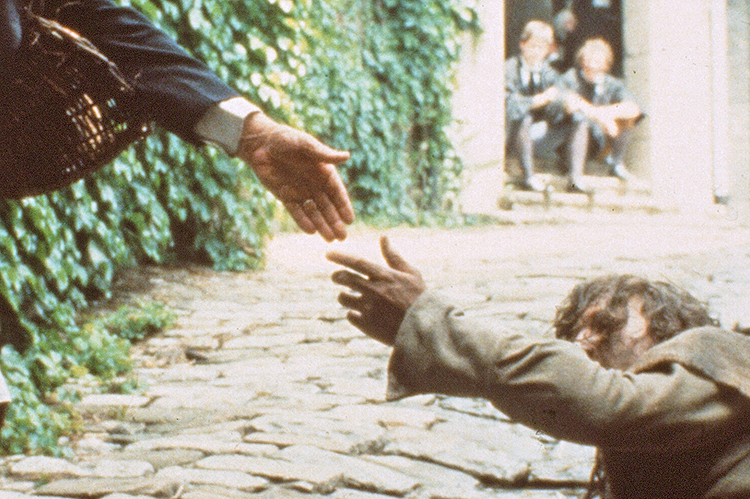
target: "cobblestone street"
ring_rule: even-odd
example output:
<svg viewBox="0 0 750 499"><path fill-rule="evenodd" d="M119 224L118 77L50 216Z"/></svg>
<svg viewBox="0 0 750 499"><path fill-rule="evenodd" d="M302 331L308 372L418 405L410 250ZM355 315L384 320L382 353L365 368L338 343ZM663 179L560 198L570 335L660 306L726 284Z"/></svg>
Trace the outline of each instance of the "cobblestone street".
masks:
<svg viewBox="0 0 750 499"><path fill-rule="evenodd" d="M381 231L356 226L347 241L329 246L317 237L285 233L270 241L266 270L243 273L219 273L200 268L149 268L134 270L129 280L142 296L165 303L180 316L174 328L135 347L136 377L145 389L137 395L90 395L81 401L86 433L72 444L76 454L68 459L21 456L4 458L0 499L33 497L130 499L161 498L208 499L230 498L381 499L396 497L423 499L575 498L587 483L593 459L592 449L554 439L517 425L483 401L429 395L392 403L384 402L388 348L367 338L346 322L329 275L336 267L323 258L330 247L378 258L378 236L384 232L407 260L421 269L429 287L450 295L470 313L495 318L499 327L546 335L557 305L580 279L609 272L633 273L678 284L707 302L726 327L750 325L750 230L717 213L698 220L665 215L579 211L566 215L546 215L461 229L392 229Z"/></svg>

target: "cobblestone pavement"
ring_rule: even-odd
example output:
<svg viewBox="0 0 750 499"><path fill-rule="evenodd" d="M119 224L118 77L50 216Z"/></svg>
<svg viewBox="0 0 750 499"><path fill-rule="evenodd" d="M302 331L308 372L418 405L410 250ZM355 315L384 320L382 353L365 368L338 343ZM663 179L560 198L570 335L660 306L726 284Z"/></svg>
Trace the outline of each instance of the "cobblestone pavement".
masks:
<svg viewBox="0 0 750 499"><path fill-rule="evenodd" d="M344 320L344 310L334 301L339 289L328 280L335 267L322 258L328 246L314 237L292 234L279 236L270 243L267 270L244 273L219 273L201 269L146 268L133 271L127 282L143 296L163 302L180 314L175 328L136 347L137 378L145 388L139 395L90 395L81 401L86 433L71 443L75 452L71 459L19 456L4 458L0 498L46 497L230 499L237 498L383 499L388 497L489 499L522 497L532 499L574 497L587 482L593 449L562 442L515 424L481 400L422 395L394 403L383 402L388 349L362 335ZM454 297L473 314L495 317L499 326L545 336L557 304L579 279L608 272L628 272L677 283L708 302L726 325L750 325L750 230L715 214L699 221L668 216L582 213L568 217L540 218L459 229L391 229L384 231L407 259L422 269L428 285ZM377 230L356 227L348 240L335 247L378 258Z"/></svg>

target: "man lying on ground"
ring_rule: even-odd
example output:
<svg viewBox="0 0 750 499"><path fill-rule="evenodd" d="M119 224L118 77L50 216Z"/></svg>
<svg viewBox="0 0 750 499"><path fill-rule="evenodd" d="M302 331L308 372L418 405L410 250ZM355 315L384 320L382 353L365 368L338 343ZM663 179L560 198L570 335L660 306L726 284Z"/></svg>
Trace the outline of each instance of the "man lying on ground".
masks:
<svg viewBox="0 0 750 499"><path fill-rule="evenodd" d="M374 339L394 347L388 367L388 400L426 393L485 398L516 421L560 439L598 447L598 456L588 497L621 498L715 498L750 497L750 337L719 329L703 304L685 292L665 283L655 283L633 276L608 276L576 285L557 312L554 327L557 339L534 338L504 331L499 324L466 317L460 309L427 290L419 272L394 251L386 237L380 240L386 267L353 255L331 251L326 258L349 268L332 273L333 282L351 288L339 294L339 302L348 309L348 321Z"/></svg>

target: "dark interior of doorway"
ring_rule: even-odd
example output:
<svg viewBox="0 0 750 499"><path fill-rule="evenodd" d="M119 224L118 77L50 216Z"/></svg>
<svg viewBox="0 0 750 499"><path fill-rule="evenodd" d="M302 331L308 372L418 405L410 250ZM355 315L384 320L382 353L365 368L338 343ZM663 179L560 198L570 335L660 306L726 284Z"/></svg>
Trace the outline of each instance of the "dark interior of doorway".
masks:
<svg viewBox="0 0 750 499"><path fill-rule="evenodd" d="M536 19L547 21L554 25L559 14L565 10L572 12L577 20L576 29L563 39L562 30L556 30L559 35L558 43L563 50L566 62L561 69L567 69L571 64L576 50L586 39L598 37L606 39L612 47L615 54L615 61L611 73L622 77L622 58L623 54L622 27L623 23L622 12L622 0L505 0L505 58L515 55L519 50L518 46L519 38L524 26L529 20Z"/></svg>

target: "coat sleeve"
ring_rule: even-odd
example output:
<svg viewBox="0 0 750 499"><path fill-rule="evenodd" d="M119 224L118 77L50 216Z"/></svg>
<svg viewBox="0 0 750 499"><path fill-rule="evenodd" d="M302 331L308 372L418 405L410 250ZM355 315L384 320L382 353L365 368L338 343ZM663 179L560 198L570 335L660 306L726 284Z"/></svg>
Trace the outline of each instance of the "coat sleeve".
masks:
<svg viewBox="0 0 750 499"><path fill-rule="evenodd" d="M521 119L530 112L532 104L532 96L525 95L522 89L522 85L519 75L519 64L516 57L506 60L505 67L505 104L506 126Z"/></svg>
<svg viewBox="0 0 750 499"><path fill-rule="evenodd" d="M612 104L624 102L631 102L636 104L641 111L638 117L635 118L635 124L645 117L642 106L635 96L627 87L623 79L610 76L607 82L607 101Z"/></svg>
<svg viewBox="0 0 750 499"><path fill-rule="evenodd" d="M144 106L156 123L184 139L196 144L202 143L194 130L195 125L211 106L221 101L238 96L238 92L227 85L202 62L188 54L174 39L158 28L145 16L131 8L116 5L110 0L75 0L71 2L60 0L48 0L45 4L47 15L53 14L59 22L79 32L115 63L126 76L133 80L139 95L139 104Z"/></svg>
<svg viewBox="0 0 750 499"><path fill-rule="evenodd" d="M673 449L677 446L694 447L738 424L750 413L749 401L736 391L697 375L675 363L664 365L657 371L636 374L603 368L591 360L574 344L562 340L531 339L526 336L502 331L494 325L465 317L463 312L445 303L435 295L425 294L410 309L399 331L389 365L388 398L392 400L423 393L485 398L515 421L559 438L583 444L624 450Z"/></svg>

